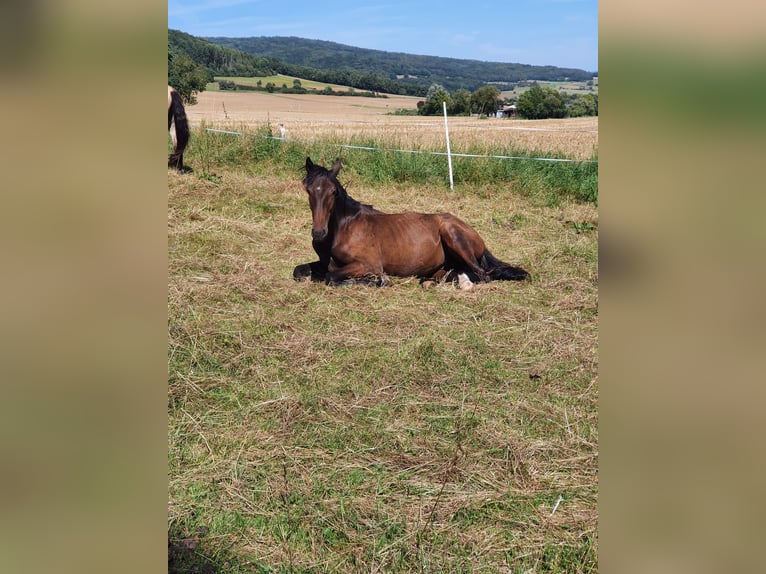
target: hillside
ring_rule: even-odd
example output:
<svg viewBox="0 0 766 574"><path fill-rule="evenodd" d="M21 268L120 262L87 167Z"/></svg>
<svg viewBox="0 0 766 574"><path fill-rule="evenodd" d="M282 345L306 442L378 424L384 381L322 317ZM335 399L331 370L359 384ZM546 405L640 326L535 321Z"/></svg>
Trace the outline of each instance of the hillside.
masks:
<svg viewBox="0 0 766 574"><path fill-rule="evenodd" d="M318 82L352 87L358 89L391 94L406 95L423 97L427 90L428 85L407 84L359 69L319 69L285 62L269 57L265 57L221 45L176 30L168 29L168 53L182 53L188 55L195 62L204 66L215 76L233 76L244 77L267 76L281 74Z"/></svg>
<svg viewBox="0 0 766 574"><path fill-rule="evenodd" d="M270 75L276 73L275 62L237 50L220 46L199 38L176 30L168 29L168 52L186 54L196 63L205 66L215 75L245 76L243 77Z"/></svg>
<svg viewBox="0 0 766 574"><path fill-rule="evenodd" d="M490 82L503 89L511 89L516 82L528 80L563 81L567 80L582 81L591 80L597 72L551 66L535 66L517 63L490 62L418 55L358 48L333 42L292 37L255 37L243 38L209 37L206 40L218 45L292 65L321 70L331 70L377 76L408 86L428 87L433 83L438 83L451 91L461 88L472 91Z"/></svg>

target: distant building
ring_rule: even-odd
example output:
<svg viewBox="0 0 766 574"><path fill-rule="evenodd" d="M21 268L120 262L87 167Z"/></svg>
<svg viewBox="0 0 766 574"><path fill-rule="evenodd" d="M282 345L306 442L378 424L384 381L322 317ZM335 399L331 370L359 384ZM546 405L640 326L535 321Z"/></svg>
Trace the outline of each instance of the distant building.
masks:
<svg viewBox="0 0 766 574"><path fill-rule="evenodd" d="M508 117L508 118L517 116L517 109L515 104L512 104L504 107L496 112L496 117L499 118Z"/></svg>

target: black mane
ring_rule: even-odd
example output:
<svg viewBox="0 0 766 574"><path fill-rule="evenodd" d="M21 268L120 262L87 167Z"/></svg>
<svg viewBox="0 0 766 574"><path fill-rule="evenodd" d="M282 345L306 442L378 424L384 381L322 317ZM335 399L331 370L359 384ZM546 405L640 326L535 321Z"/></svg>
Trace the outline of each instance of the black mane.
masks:
<svg viewBox="0 0 766 574"><path fill-rule="evenodd" d="M331 171L323 167L316 165L306 177L306 184L309 188L316 178L322 176L327 177L333 184L338 194L336 201L336 209L342 208L347 216L351 216L361 212L376 213L382 213L370 204L362 203L350 196L337 178L333 175Z"/></svg>

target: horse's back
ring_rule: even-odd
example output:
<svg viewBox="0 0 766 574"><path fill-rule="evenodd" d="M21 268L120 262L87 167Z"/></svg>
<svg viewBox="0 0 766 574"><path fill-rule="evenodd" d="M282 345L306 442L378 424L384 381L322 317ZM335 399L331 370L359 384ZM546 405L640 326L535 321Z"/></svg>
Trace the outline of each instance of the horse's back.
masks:
<svg viewBox="0 0 766 574"><path fill-rule="evenodd" d="M367 215L372 224L377 237L382 241L396 248L398 243L419 244L423 242L433 242L437 240L439 228L441 224L441 216L437 214L430 214L414 212L405 212L395 214L379 213Z"/></svg>

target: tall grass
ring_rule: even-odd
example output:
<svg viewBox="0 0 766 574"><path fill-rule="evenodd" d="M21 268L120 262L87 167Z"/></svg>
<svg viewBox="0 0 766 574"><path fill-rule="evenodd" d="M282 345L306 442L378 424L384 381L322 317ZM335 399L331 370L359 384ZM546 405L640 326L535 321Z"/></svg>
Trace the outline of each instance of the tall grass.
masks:
<svg viewBox="0 0 766 574"><path fill-rule="evenodd" d="M442 150L389 138L373 139L367 136L342 138L327 137L315 142L277 139L271 125L266 122L254 131L242 131L240 135L212 131L203 123L193 134L186 161L201 166L203 174L210 174L225 166L252 170L265 169L293 170L309 156L315 161L328 164L338 157L343 158L347 173L365 183L412 183L436 185L449 183L448 161ZM453 157L453 181L458 186L512 186L515 191L542 205L555 206L563 199L573 199L598 205L598 170L597 155L590 161L544 161L561 159L569 160L560 154L537 149L525 150L500 144L488 144L450 150L455 154L466 154L485 157Z"/></svg>

